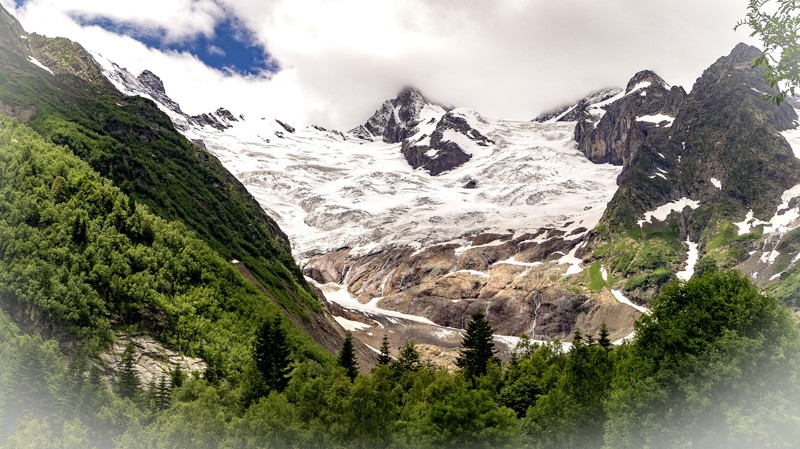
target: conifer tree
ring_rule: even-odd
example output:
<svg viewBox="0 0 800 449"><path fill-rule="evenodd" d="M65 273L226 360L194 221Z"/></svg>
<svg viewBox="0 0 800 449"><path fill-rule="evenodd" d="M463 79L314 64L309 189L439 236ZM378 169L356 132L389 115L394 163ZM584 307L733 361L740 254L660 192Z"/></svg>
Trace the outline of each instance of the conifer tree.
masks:
<svg viewBox="0 0 800 449"><path fill-rule="evenodd" d="M258 330L254 350L254 358L257 368L263 376L267 386L270 390L283 391L288 383L287 375L289 370L290 356L286 333L280 316L276 316L272 319L266 320Z"/></svg>
<svg viewBox="0 0 800 449"><path fill-rule="evenodd" d="M603 322L599 332L599 336L597 341L598 345L606 349L611 349L612 343L609 337L609 333L608 328L605 322Z"/></svg>
<svg viewBox="0 0 800 449"><path fill-rule="evenodd" d="M573 342L572 340L573 345L578 345L583 343L583 335L580 329L576 328L573 335Z"/></svg>
<svg viewBox="0 0 800 449"><path fill-rule="evenodd" d="M497 363L498 359L495 356L496 351L494 346L493 335L493 329L483 313L478 312L473 315L466 329L466 333L463 339L462 348L456 361L457 366L461 368L466 378L471 379L481 376L485 374L489 363Z"/></svg>
<svg viewBox="0 0 800 449"><path fill-rule="evenodd" d="M125 348L120 361L117 383L118 394L123 398L127 398L134 400L138 397L140 390L140 380L136 371L134 356L134 345L130 340Z"/></svg>
<svg viewBox="0 0 800 449"><path fill-rule="evenodd" d="M400 374L419 371L422 367L422 360L414 342L407 342L399 351L398 358L391 363L391 368L396 374Z"/></svg>
<svg viewBox="0 0 800 449"><path fill-rule="evenodd" d="M156 410L163 410L170 406L171 398L171 391L170 384L166 375L162 374L159 378L158 383L155 384L155 390L152 395L154 404Z"/></svg>
<svg viewBox="0 0 800 449"><path fill-rule="evenodd" d="M345 368L347 376L354 381L358 374L358 365L355 354L353 343L352 333L348 331L339 354L338 361L339 365Z"/></svg>
<svg viewBox="0 0 800 449"><path fill-rule="evenodd" d="M175 365L174 369L170 370L170 388L174 389L175 388L180 388L183 384L186 379L186 374L184 373L179 365Z"/></svg>
<svg viewBox="0 0 800 449"><path fill-rule="evenodd" d="M377 366L387 366L391 363L392 359L389 353L389 344L388 335L384 334L381 345L380 349L380 353L377 360Z"/></svg>

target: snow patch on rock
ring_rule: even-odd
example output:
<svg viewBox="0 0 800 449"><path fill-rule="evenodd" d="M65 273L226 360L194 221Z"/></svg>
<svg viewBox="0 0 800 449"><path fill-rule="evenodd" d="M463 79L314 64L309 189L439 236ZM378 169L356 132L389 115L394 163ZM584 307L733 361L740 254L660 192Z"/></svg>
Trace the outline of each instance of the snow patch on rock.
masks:
<svg viewBox="0 0 800 449"><path fill-rule="evenodd" d="M682 212L687 207L695 209L700 205L699 201L692 200L685 197L680 199L663 205L651 211L646 212L644 215L644 219L638 221L637 224L641 227L645 223L652 223L653 220L660 221L664 221L672 212Z"/></svg>
<svg viewBox="0 0 800 449"><path fill-rule="evenodd" d="M28 56L28 61L40 68L44 69L46 71L52 75L54 75L54 72L49 68L32 56Z"/></svg>
<svg viewBox="0 0 800 449"><path fill-rule="evenodd" d="M675 119L674 117L668 115L662 114L657 114L653 115L649 115L637 117L636 120L638 122L645 122L655 124L660 126L662 123L666 122L662 127L671 127Z"/></svg>
<svg viewBox="0 0 800 449"><path fill-rule="evenodd" d="M637 305L632 302L626 297L624 295L620 290L616 289L612 289L611 292L613 296L617 301L621 303L629 306L644 314L649 314L651 313L649 309L645 307Z"/></svg>
<svg viewBox="0 0 800 449"><path fill-rule="evenodd" d="M687 238L685 242L688 247L686 264L686 268L680 272L676 273L676 277L681 280L687 281L693 276L695 267L699 257L698 247L698 243L692 242Z"/></svg>

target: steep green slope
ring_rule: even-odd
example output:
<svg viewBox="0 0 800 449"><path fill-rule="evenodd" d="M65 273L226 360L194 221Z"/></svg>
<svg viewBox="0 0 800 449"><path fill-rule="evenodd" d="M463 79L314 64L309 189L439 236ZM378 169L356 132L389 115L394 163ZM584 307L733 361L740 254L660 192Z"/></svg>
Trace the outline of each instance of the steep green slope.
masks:
<svg viewBox="0 0 800 449"><path fill-rule="evenodd" d="M760 219L767 219L775 213L783 192L800 183L800 162L779 132L792 127L797 116L789 105L776 106L763 100L762 93L769 89L763 82L760 71L751 67L751 60L761 52L742 43L727 56L721 58L705 71L678 109L671 127L645 126L643 143L633 153L618 180L619 189L610 203L584 255L604 264L613 276L626 279L620 286L630 295L641 300L648 300L686 264L688 246L687 241L698 244L700 259L696 269L701 270L708 266L733 267L743 262L759 245L762 230L757 227L741 236L733 223L741 221L750 210ZM647 212L682 199L692 200L698 204L672 213L663 221L654 219L641 223Z"/></svg>
<svg viewBox="0 0 800 449"><path fill-rule="evenodd" d="M92 355L104 350L119 330L152 334L165 343L184 352L207 360L214 375L235 381L253 366L251 350L255 329L268 318L281 313L280 309L183 223L164 220L152 214L147 206L134 201L63 147L48 143L31 129L0 115L0 298L4 307L24 329L60 340L68 348L75 348L78 340ZM291 336L298 357L327 361L331 357L313 344L307 336L292 327Z"/></svg>
<svg viewBox="0 0 800 449"><path fill-rule="evenodd" d="M114 90L81 47L64 39L50 39L35 35L19 38L21 27L2 10L0 56L0 110L28 123L36 131L53 142L67 147L138 202L148 205L155 214L169 220L180 220L197 233L216 251L226 258L241 260L275 300L294 315L305 319L322 310L319 302L309 288L291 256L287 238L234 177L227 172L215 158L180 135L167 117L150 101L136 97L125 97ZM33 64L28 55L48 65L55 74L51 74Z"/></svg>

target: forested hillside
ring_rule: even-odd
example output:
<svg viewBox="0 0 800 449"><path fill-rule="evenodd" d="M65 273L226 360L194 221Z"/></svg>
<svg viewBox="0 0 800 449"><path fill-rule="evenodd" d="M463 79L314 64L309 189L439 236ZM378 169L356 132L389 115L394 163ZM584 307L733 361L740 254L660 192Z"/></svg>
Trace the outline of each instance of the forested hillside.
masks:
<svg viewBox="0 0 800 449"><path fill-rule="evenodd" d="M588 448L712 448L793 447L800 438L800 332L792 312L737 271L719 271L709 263L687 282L664 279L664 288L652 301L652 311L636 321L634 337L618 346L612 345L605 325L597 335L575 333L570 346L557 341L534 343L524 335L507 363L496 357L490 324L481 312L471 316L455 369L449 371L424 359L415 343L386 334L375 369L373 356L333 323L292 258L287 238L240 184L209 153L185 139L152 101L117 93L81 46L69 41L28 34L5 11L0 12L0 448ZM188 370L165 355L167 365L145 379L141 367L153 357L140 348L146 343L151 352L191 357L201 362Z"/></svg>
<svg viewBox="0 0 800 449"><path fill-rule="evenodd" d="M310 448L642 448L713 448L792 447L799 436L795 423L800 416L800 334L790 312L737 273L710 271L683 284L673 283L654 302L653 314L637 322L639 338L615 348L605 335L576 335L571 350L565 351L558 342L538 345L522 339L511 362L501 365L491 354L491 340L483 339L484 317L474 317L462 350L464 369L451 373L423 361L412 343L405 344L396 359L385 358L371 374L349 377L345 368L299 356L287 371L285 382L258 389L263 374L251 369L239 387L223 380L211 381L176 373L142 388L132 374L106 384L99 370L77 355L66 366L55 341L22 334L5 314L0 315L0 353L5 361L0 367L0 417L5 443L0 447L15 448L109 447L130 448L192 447L199 448Z"/></svg>
<svg viewBox="0 0 800 449"><path fill-rule="evenodd" d="M287 238L239 182L223 168L215 158L180 135L167 117L151 101L138 97L125 97L112 87L83 48L65 39L51 39L24 32L10 15L3 11L4 40L0 48L0 62L4 66L0 76L0 109L25 122L42 136L59 145L64 145L135 200L149 206L153 213L166 219L182 221L225 258L241 260L268 289L270 294L286 308L298 315L320 310L319 302L309 289L292 258ZM50 64L52 74L32 63L29 54Z"/></svg>

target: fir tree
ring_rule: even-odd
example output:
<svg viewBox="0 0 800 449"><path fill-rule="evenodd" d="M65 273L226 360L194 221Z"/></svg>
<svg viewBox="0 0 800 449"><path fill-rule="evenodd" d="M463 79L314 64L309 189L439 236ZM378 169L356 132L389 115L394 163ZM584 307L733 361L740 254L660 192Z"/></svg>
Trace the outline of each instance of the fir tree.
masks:
<svg viewBox="0 0 800 449"><path fill-rule="evenodd" d="M611 349L612 343L609 337L609 333L608 328L605 322L603 322L600 329L599 333L599 337L597 341L598 345L606 349Z"/></svg>
<svg viewBox="0 0 800 449"><path fill-rule="evenodd" d="M140 390L140 380L136 371L134 356L134 345L130 340L125 348L120 360L117 384L117 390L120 397L134 400L138 397Z"/></svg>
<svg viewBox="0 0 800 449"><path fill-rule="evenodd" d="M174 369L170 370L170 386L172 389L179 388L183 385L183 383L186 379L186 374L184 373L179 365L175 365Z"/></svg>
<svg viewBox="0 0 800 449"><path fill-rule="evenodd" d="M171 398L171 391L170 384L166 375L162 374L160 377L156 387L155 395L154 395L156 410L163 410L170 406Z"/></svg>
<svg viewBox="0 0 800 449"><path fill-rule="evenodd" d="M388 335L384 334L381 345L380 349L380 353L377 360L377 366L387 366L391 363L392 359L389 352L389 344Z"/></svg>
<svg viewBox="0 0 800 449"><path fill-rule="evenodd" d="M358 374L358 365L355 354L353 343L352 333L348 331L339 354L338 361L339 365L345 368L346 374L351 380L355 380Z"/></svg>
<svg viewBox="0 0 800 449"><path fill-rule="evenodd" d="M394 372L399 375L410 372L418 372L422 367L421 357L414 342L407 342L399 351L398 358L391 363L391 367Z"/></svg>
<svg viewBox="0 0 800 449"><path fill-rule="evenodd" d="M479 312L473 315L471 320L468 324L462 344L462 348L456 361L457 366L461 368L466 378L471 379L484 375L486 373L489 363L497 363L498 359L495 356L495 350L493 338L493 329L483 313Z"/></svg>
<svg viewBox="0 0 800 449"><path fill-rule="evenodd" d="M573 342L572 340L573 345L578 345L583 343L583 335L580 329L576 328L573 335Z"/></svg>
<svg viewBox="0 0 800 449"><path fill-rule="evenodd" d="M289 370L290 356L286 333L280 316L276 316L272 319L266 320L258 330L254 350L254 358L257 368L264 378L266 385L270 390L283 391L288 383L287 375Z"/></svg>

